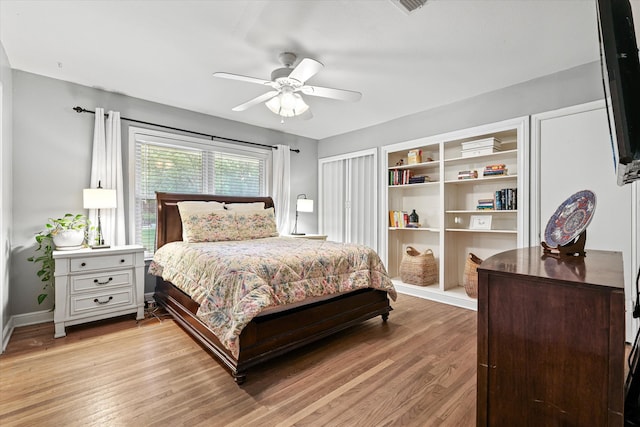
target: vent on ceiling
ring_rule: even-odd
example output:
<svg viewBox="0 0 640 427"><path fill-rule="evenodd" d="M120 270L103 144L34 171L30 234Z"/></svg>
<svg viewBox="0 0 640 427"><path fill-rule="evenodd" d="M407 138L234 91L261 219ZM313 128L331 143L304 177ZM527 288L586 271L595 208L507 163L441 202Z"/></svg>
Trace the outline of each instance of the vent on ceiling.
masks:
<svg viewBox="0 0 640 427"><path fill-rule="evenodd" d="M426 4L427 0L390 0L392 3L405 13L409 14L414 12Z"/></svg>

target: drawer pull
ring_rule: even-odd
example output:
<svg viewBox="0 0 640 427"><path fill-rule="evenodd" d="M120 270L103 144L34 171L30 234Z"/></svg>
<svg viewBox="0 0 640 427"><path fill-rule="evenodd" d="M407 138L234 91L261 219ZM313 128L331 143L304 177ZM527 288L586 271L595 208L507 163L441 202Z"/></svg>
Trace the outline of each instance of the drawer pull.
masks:
<svg viewBox="0 0 640 427"><path fill-rule="evenodd" d="M85 267L86 265L85 261L84 263L83 261L80 265L82 266L80 267Z"/></svg>
<svg viewBox="0 0 640 427"><path fill-rule="evenodd" d="M113 280L112 276L111 278L110 276L107 281L102 281L102 282L97 279L94 279L94 283L99 285L103 285L107 284Z"/></svg>
<svg viewBox="0 0 640 427"><path fill-rule="evenodd" d="M121 259L120 261L121 263L125 263L125 259Z"/></svg>
<svg viewBox="0 0 640 427"><path fill-rule="evenodd" d="M101 301L97 298L94 299L94 303L100 304L101 305L106 304L112 300L113 298L113 296L109 296L108 300L104 301Z"/></svg>

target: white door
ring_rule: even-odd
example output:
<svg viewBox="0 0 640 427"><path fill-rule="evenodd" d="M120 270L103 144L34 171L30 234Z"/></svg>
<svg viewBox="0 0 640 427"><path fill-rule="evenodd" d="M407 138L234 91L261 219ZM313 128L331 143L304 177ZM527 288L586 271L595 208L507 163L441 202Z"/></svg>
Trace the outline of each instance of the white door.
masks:
<svg viewBox="0 0 640 427"><path fill-rule="evenodd" d="M591 222L587 229L586 249L622 251L625 272L625 293L627 313L626 339L631 342L635 335L630 309L635 298L635 291L632 286L638 266L634 234L638 227L637 208L637 189L631 185L621 187L617 185L605 105L602 101L577 106L532 116L532 168L531 191L532 245L543 240L547 222L561 203L573 194L581 190L592 190L596 196L596 208Z"/></svg>
<svg viewBox="0 0 640 427"><path fill-rule="evenodd" d="M363 244L377 250L377 218L378 214L377 199L377 154L376 149L372 149L319 160L319 233L328 235L328 240Z"/></svg>

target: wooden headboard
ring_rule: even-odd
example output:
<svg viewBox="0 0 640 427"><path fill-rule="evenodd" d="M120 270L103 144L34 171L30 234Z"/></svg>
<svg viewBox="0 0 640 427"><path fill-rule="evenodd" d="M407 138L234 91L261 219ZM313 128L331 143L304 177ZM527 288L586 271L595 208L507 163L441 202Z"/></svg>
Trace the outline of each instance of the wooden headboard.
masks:
<svg viewBox="0 0 640 427"><path fill-rule="evenodd" d="M182 240L182 224L178 208L177 203L181 201L214 201L226 203L240 203L265 202L265 208L274 207L274 203L271 197L222 196L206 194L194 194L176 193L156 192L157 210L156 239L156 249L161 247L167 243Z"/></svg>

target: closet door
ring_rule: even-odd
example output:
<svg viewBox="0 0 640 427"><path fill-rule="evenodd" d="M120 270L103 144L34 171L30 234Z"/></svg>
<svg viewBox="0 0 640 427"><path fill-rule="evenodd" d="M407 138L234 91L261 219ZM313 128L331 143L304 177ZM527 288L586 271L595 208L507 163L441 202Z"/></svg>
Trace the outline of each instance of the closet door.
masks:
<svg viewBox="0 0 640 427"><path fill-rule="evenodd" d="M592 190L596 196L596 209L587 231L586 248L588 257L589 249L621 251L623 256L627 318L627 340L633 340L635 327L632 312L632 299L636 294L632 286L638 267L637 241L633 236L639 225L637 184L617 187L606 111L604 102L599 101L532 116L532 171L537 177L531 179L532 191L532 206L531 243L536 244L543 240L547 222L560 204L570 196L580 190Z"/></svg>
<svg viewBox="0 0 640 427"><path fill-rule="evenodd" d="M328 235L328 240L363 244L377 250L377 218L378 214L377 201L377 151L373 149L319 160L320 175L319 180L320 189L319 212L319 233Z"/></svg>

